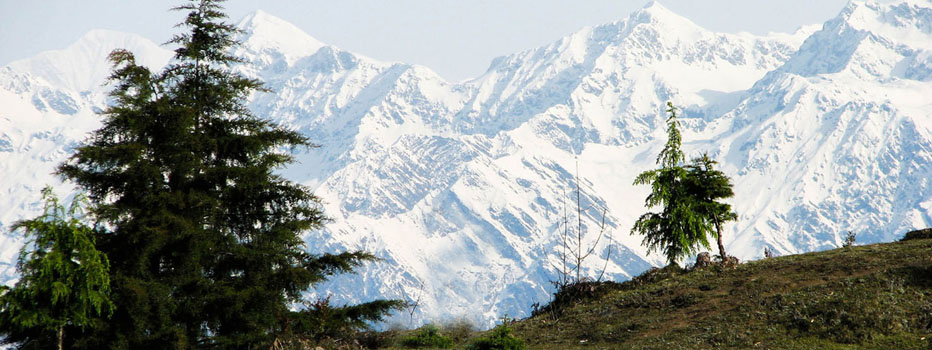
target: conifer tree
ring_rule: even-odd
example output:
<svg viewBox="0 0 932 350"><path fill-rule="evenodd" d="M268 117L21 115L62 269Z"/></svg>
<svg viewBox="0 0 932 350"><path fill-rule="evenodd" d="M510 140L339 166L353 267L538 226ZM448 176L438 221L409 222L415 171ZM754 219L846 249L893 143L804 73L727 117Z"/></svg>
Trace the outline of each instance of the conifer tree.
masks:
<svg viewBox="0 0 932 350"><path fill-rule="evenodd" d="M729 260L722 241L723 230L722 226L725 222L737 219L737 214L733 212L730 204L725 203L720 200L734 196L731 181L723 172L714 168L717 163L705 153L693 159L687 167L688 191L695 199L695 211L714 228L715 232L709 232L716 238L722 264ZM704 229L710 227L710 225L703 225Z"/></svg>
<svg viewBox="0 0 932 350"><path fill-rule="evenodd" d="M89 193L95 217L109 230L98 235L100 249L110 255L114 299L117 309L112 321L86 334L82 344L89 348L156 349L249 349L268 348L296 314L288 306L300 301L301 293L335 273L348 272L374 256L364 252L315 255L305 251L301 235L326 223L317 198L305 187L286 180L274 172L293 161L290 149L313 146L306 137L252 114L243 103L250 94L262 89L261 83L233 72L230 67L239 61L228 52L235 46L236 28L226 23L218 0L200 0L175 8L189 13L179 26L190 30L169 41L177 46L173 63L158 73L136 64L133 53L119 50L112 53L114 87L111 106L104 112L104 126L57 171ZM399 305L395 302L370 303L369 320Z"/></svg>
<svg viewBox="0 0 932 350"><path fill-rule="evenodd" d="M666 257L669 264L674 265L682 258L695 252L699 246L710 246L706 234L709 230L708 221L703 218L694 204L696 199L691 193L687 185L688 172L684 167L685 156L681 149L681 137L677 115L677 108L669 101L667 112L671 114L667 121L668 140L657 159L658 169L646 171L638 175L634 181L635 185L650 184L651 192L646 199L645 203L648 208L659 206L663 209L659 212L649 212L641 215L632 228L632 233L644 235L643 244L651 251L659 250Z"/></svg>
<svg viewBox="0 0 932 350"><path fill-rule="evenodd" d="M43 189L44 213L36 218L17 222L12 229L24 231L27 242L21 249L16 266L22 276L12 289L7 289L0 297L0 333L6 344L16 344L21 348L39 349L64 348L67 329L71 334L91 325L93 316L109 316L114 308L109 298L110 287L109 266L107 256L96 249L92 229L82 222L82 197L78 195L67 209L61 205L49 186Z"/></svg>

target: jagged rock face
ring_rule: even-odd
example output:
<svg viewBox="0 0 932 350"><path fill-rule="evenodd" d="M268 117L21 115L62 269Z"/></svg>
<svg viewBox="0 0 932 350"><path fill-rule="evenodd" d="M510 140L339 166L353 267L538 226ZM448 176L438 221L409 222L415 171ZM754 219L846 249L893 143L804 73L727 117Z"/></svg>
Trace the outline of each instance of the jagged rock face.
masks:
<svg viewBox="0 0 932 350"><path fill-rule="evenodd" d="M596 278L604 268L607 279L626 279L664 261L640 247L641 238L629 235L631 224L645 209L642 203L649 189L631 186L635 174L654 167L654 158L665 141L663 105L670 99L683 109L684 149L690 156L707 151L735 181L734 205L740 217L724 234L729 252L743 259L760 258L765 246L783 254L839 247L844 231L857 231L859 242L891 241L911 228L932 226L932 120L929 116L932 68L932 2L895 1L852 3L820 29L806 28L791 34L764 37L711 33L653 3L620 21L581 30L550 45L495 59L486 74L462 83L449 83L425 67L379 61L323 44L282 20L259 11L240 22L243 45L234 52L246 61L235 70L265 81L272 92L254 94L249 103L253 111L304 132L322 147L298 154L299 163L282 170L287 177L315 188L333 222L323 230L307 234L310 251L370 250L385 260L350 276L342 276L318 289L350 303L385 296L419 301L419 308L398 320L413 323L462 316L486 323L504 314L523 317L532 303L549 301L550 281L560 278L565 216L590 234L583 244L593 244L604 219L605 233L581 275ZM126 46L153 68L166 64L171 52L132 35L95 32L70 48L0 68L0 159L5 179L0 185L0 229L38 210L38 191L44 184L56 184L63 192L72 190L49 173L100 121L94 114L106 104L100 64L111 49ZM12 264L19 241L13 236L0 237L0 263ZM580 175L582 220L575 221L574 175ZM8 264L0 269L8 282L14 271Z"/></svg>

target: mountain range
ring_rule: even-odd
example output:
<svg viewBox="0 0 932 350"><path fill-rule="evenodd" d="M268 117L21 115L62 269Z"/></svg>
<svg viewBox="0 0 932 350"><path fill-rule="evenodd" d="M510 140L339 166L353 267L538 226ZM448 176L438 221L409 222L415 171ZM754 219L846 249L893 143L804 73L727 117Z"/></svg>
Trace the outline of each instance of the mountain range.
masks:
<svg viewBox="0 0 932 350"><path fill-rule="evenodd" d="M618 21L583 29L543 47L496 58L482 76L460 82L448 82L425 66L375 60L322 43L287 22L259 10L238 22L241 44L233 53L244 61L232 69L265 82L269 92L255 93L248 102L253 112L304 133L321 147L297 152L298 163L281 170L286 177L314 189L332 220L324 229L306 234L308 249L314 253L363 248L384 260L362 267L358 274L339 276L310 293L310 298L331 294L342 303L398 297L417 304L394 320L411 325L462 317L486 325L503 315L526 316L534 302L547 303L562 266L563 234L567 220L586 233L583 246L596 245L581 273L586 277L625 280L665 261L658 253L649 254L629 230L644 208L648 187L631 185L637 173L656 167L655 158L665 142L666 101L680 106L686 156L707 152L734 181L737 222L727 225L724 239L728 252L744 260L760 258L765 247L784 255L838 247L850 230L860 243L893 241L910 229L932 226L932 12L932 0L854 1L824 24L799 28L795 33L762 35L713 33L653 2ZM102 122L97 114L107 106L107 53L116 48L129 49L146 65L158 70L172 58L170 49L133 34L94 30L69 47L11 63L0 70L0 232L0 283L16 279L14 263L22 238L8 230L12 223L40 212L39 190L49 183L65 194L75 190L50 173ZM601 226L607 235L596 242Z"/></svg>

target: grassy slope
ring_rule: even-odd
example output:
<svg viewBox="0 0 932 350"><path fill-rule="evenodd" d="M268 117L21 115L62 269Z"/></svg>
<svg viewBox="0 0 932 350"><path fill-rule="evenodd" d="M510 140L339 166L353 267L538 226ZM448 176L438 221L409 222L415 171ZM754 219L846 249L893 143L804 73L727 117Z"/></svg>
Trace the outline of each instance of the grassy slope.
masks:
<svg viewBox="0 0 932 350"><path fill-rule="evenodd" d="M646 274L631 282L601 284L594 294L599 296L563 304L557 311L545 312L514 324L516 335L526 340L530 349L703 349L707 348L754 349L932 349L932 239L869 245L767 259L742 264L732 269L709 268L686 272L665 269Z"/></svg>

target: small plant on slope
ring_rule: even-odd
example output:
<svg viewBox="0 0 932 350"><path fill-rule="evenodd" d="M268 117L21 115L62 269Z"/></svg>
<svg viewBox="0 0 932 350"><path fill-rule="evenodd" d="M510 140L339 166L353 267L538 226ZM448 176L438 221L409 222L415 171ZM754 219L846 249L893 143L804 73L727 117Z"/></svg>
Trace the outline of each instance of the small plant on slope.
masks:
<svg viewBox="0 0 932 350"><path fill-rule="evenodd" d="M420 328L412 335L404 337L401 341L402 346L410 348L439 348L446 349L454 347L451 339L441 334L439 329L431 323Z"/></svg>
<svg viewBox="0 0 932 350"><path fill-rule="evenodd" d="M521 350L525 349L525 345L524 341L511 335L513 330L507 325L511 321L507 316L502 319L502 323L491 330L490 334L473 342L467 349L472 350Z"/></svg>
<svg viewBox="0 0 932 350"><path fill-rule="evenodd" d="M843 245L844 248L848 248L854 245L856 240L856 234L852 231L848 231L844 240Z"/></svg>
<svg viewBox="0 0 932 350"><path fill-rule="evenodd" d="M592 204L584 207L577 162L577 174L574 178L575 194L575 214L569 213L565 193L563 197L562 246L560 257L562 266L553 266L559 272L558 281L551 281L557 288L558 292L571 285L582 283L588 281L601 281L610 258L611 250L611 245L606 253L602 269L598 277L593 279L584 275L584 263L596 250L603 237L608 236L608 240L611 241L611 235L607 234L606 216L608 210L597 204ZM595 217L595 212L601 214L597 234L591 244L584 243L588 235L586 231L587 226L583 224L583 216L590 216Z"/></svg>

